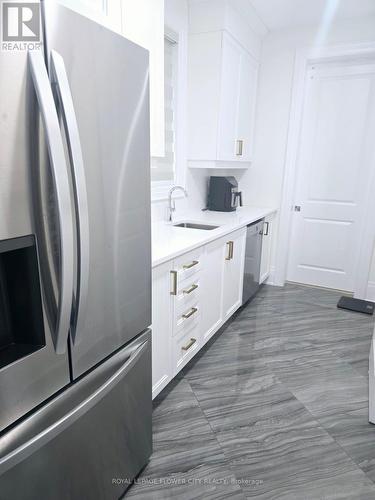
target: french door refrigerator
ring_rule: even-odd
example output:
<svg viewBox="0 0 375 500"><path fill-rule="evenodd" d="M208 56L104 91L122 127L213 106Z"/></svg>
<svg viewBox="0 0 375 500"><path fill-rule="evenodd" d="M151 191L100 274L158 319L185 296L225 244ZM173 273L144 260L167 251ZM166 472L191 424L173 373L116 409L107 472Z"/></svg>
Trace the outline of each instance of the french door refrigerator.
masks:
<svg viewBox="0 0 375 500"><path fill-rule="evenodd" d="M151 264L149 156L148 52L123 37L53 1L46 1L42 6L43 45L39 51L0 51L0 469L0 499L49 499L118 498L147 461L152 449L151 424L151 340L148 328L151 322Z"/></svg>

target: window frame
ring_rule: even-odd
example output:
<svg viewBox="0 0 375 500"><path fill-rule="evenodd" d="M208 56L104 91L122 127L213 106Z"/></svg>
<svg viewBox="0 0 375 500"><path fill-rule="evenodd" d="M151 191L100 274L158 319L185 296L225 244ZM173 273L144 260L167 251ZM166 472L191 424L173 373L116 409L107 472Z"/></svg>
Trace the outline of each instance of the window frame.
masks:
<svg viewBox="0 0 375 500"><path fill-rule="evenodd" d="M177 49L175 53L175 89L174 138L174 178L169 181L151 181L151 202L166 200L171 187L177 184L185 187L185 172L182 148L183 136L182 138L183 131L180 125L184 118L183 99L186 98L181 91L182 87L182 78L181 69L184 59L183 54L184 48L178 33L168 26L164 26L164 38L177 45Z"/></svg>

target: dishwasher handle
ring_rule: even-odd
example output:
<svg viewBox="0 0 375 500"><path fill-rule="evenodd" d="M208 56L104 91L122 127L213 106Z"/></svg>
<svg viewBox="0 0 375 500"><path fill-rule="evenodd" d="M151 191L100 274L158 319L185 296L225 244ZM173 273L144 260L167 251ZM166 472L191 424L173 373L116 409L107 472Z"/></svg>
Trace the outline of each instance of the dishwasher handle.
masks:
<svg viewBox="0 0 375 500"><path fill-rule="evenodd" d="M262 227L262 220L259 220L255 222L248 225L247 228L247 235L250 236L258 234L261 231Z"/></svg>

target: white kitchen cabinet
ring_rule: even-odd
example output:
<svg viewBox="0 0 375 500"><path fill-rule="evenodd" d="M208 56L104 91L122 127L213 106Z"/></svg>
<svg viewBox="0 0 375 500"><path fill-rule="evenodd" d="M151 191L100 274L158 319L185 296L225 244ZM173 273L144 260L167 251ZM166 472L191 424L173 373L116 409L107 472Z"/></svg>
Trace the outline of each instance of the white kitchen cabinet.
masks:
<svg viewBox="0 0 375 500"><path fill-rule="evenodd" d="M241 50L240 80L239 81L239 96L237 112L237 127L236 136L237 140L242 141L241 148L242 155L241 158L245 161L251 161L253 156L254 148L254 128L256 105L256 98L258 71L258 65L255 61L245 50ZM237 143L237 148L239 147Z"/></svg>
<svg viewBox="0 0 375 500"><path fill-rule="evenodd" d="M121 0L58 0L59 3L113 30L120 33L122 28L121 23Z"/></svg>
<svg viewBox="0 0 375 500"><path fill-rule="evenodd" d="M228 235L226 239L222 288L222 296L223 318L224 321L229 318L242 303L243 275L246 238L246 228L241 229Z"/></svg>
<svg viewBox="0 0 375 500"><path fill-rule="evenodd" d="M173 313L171 291L171 266L174 262L168 262L153 269L152 276L152 299L153 303L152 308L152 389L154 397L166 386L173 376L173 370L171 356L172 326L172 317Z"/></svg>
<svg viewBox="0 0 375 500"><path fill-rule="evenodd" d="M201 346L200 343L200 331L199 324L194 324L189 328L183 329L177 333L173 340L173 355L172 353L173 370L175 375L188 363L199 350Z"/></svg>
<svg viewBox="0 0 375 500"><path fill-rule="evenodd" d="M243 275L246 228L242 228L212 242L184 254L164 264L160 265L153 269L152 298L152 332L153 346L152 350L153 368L153 398L157 395L178 372L183 368L222 325L242 304Z"/></svg>
<svg viewBox="0 0 375 500"><path fill-rule="evenodd" d="M231 161L236 160L236 147L238 123L239 92L240 86L241 54L243 52L235 41L231 36L224 33L222 36L222 64L221 85L220 106L217 155L217 159Z"/></svg>
<svg viewBox="0 0 375 500"><path fill-rule="evenodd" d="M258 64L246 50L228 32L224 31L194 34L190 35L189 59L189 78L188 82L189 100L189 147L188 151L189 167L194 168L247 168L250 164L253 153L253 131L255 112L256 89Z"/></svg>
<svg viewBox="0 0 375 500"><path fill-rule="evenodd" d="M204 261L204 269L202 279L202 291L201 293L204 312L202 315L202 343L207 342L212 335L216 332L222 321L222 286L226 240L222 239L214 241L206 246Z"/></svg>
<svg viewBox="0 0 375 500"><path fill-rule="evenodd" d="M261 264L260 269L260 283L265 282L268 278L270 274L271 262L271 249L273 230L273 220L274 216L272 215L266 217L264 223L263 229L262 244Z"/></svg>
<svg viewBox="0 0 375 500"><path fill-rule="evenodd" d="M150 56L150 124L151 156L158 157L164 157L165 153L164 120L165 122L164 97L164 0L121 0L122 24L122 32L125 37L149 50Z"/></svg>
<svg viewBox="0 0 375 500"><path fill-rule="evenodd" d="M173 299L172 359L174 375L182 369L201 347L201 284L204 247L200 247L176 258L173 263L172 295Z"/></svg>

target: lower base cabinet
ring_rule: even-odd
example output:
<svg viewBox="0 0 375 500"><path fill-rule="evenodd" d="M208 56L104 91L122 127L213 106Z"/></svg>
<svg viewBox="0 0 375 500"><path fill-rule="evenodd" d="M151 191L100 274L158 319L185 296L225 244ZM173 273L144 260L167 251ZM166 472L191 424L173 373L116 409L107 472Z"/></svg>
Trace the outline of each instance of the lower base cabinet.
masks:
<svg viewBox="0 0 375 500"><path fill-rule="evenodd" d="M171 278L170 272L172 263L168 262L153 269L152 276L152 298L153 302L152 311L152 388L153 398L164 388L173 377L171 353L172 321L172 298L170 294Z"/></svg>
<svg viewBox="0 0 375 500"><path fill-rule="evenodd" d="M246 227L230 235L230 237L225 244L225 253L222 286L222 301L223 317L224 321L230 318L233 314L242 304L243 278L245 252L246 238Z"/></svg>
<svg viewBox="0 0 375 500"><path fill-rule="evenodd" d="M176 374L185 366L201 347L199 325L185 331L179 332L174 338L172 343L173 359L174 362L173 369L174 374Z"/></svg>
<svg viewBox="0 0 375 500"><path fill-rule="evenodd" d="M262 241L262 252L261 256L260 277L260 283L264 283L269 277L271 272L271 247L272 237L274 226L274 214L270 214L272 215L266 217L264 221Z"/></svg>
<svg viewBox="0 0 375 500"><path fill-rule="evenodd" d="M242 301L243 272L246 237L246 228L242 228L228 235L154 268L153 275L152 349L153 359L153 398L157 395L180 370L184 367L223 324L241 305Z"/></svg>
<svg viewBox="0 0 375 500"><path fill-rule="evenodd" d="M225 242L221 239L208 244L205 249L204 262L204 276L202 282L202 299L204 306L204 312L201 323L202 341L203 343L207 342L212 335L216 332L222 321L222 293L223 267L225 248Z"/></svg>

